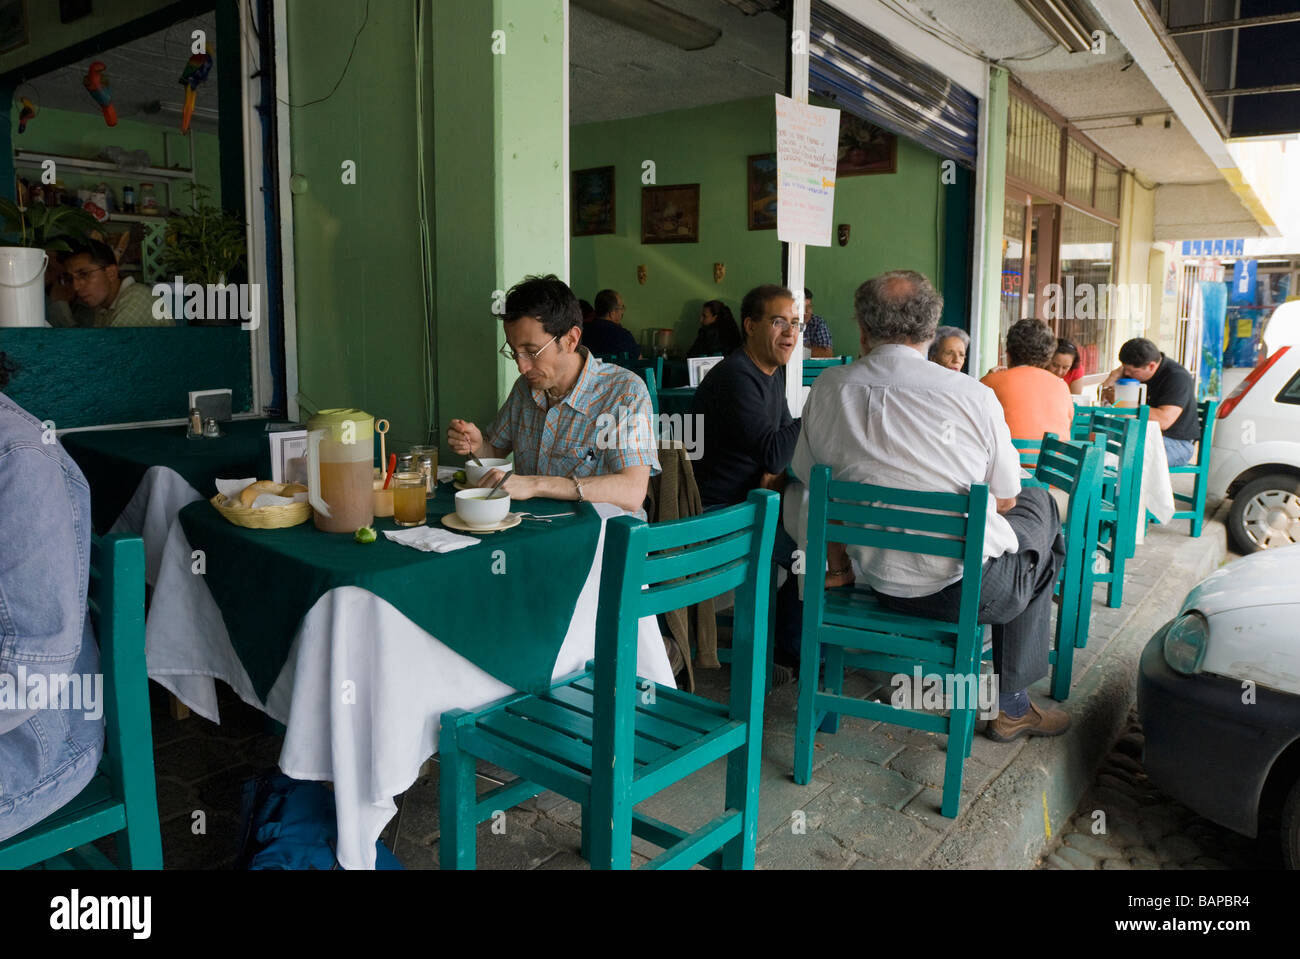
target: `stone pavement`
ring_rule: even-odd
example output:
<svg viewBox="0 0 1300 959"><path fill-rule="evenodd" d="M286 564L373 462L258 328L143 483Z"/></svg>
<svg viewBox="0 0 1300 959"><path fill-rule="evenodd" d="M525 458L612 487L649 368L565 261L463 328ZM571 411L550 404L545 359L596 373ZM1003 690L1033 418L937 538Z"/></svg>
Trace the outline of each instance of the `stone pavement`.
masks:
<svg viewBox="0 0 1300 959"><path fill-rule="evenodd" d="M905 868L1032 868L1059 838L1128 718L1134 699L1137 658L1151 633L1175 613L1187 589L1222 562L1225 538L1222 523L1211 521L1200 539L1189 538L1185 521L1168 528L1155 526L1129 566L1123 609L1106 609L1100 588L1095 598L1090 643L1076 654L1074 686L1066 707L1074 723L1064 737L997 744L977 733L966 767L960 815L951 821L939 814L946 737L847 717L837 735L817 734L813 781L801 787L791 781L796 686L779 687L768 697L765 715L758 867L768 869ZM165 860L168 868L222 868L234 860L241 781L275 763L279 745L256 712L239 702L223 687L221 727L196 717L179 722L167 716L165 696L154 686L154 729ZM484 868L581 868L577 805L547 792L479 828L479 865ZM407 868L437 868L439 843L437 765L433 763L399 801L400 810L383 835ZM716 763L644 803L642 811L683 828L702 826L722 807L723 762ZM849 672L845 692L866 696L891 692L885 677ZM699 693L722 701L728 694L728 670L698 671ZM658 850L635 839L636 865ZM1169 853L1181 863L1190 849ZM1035 690L1040 701L1046 698L1044 682Z"/></svg>

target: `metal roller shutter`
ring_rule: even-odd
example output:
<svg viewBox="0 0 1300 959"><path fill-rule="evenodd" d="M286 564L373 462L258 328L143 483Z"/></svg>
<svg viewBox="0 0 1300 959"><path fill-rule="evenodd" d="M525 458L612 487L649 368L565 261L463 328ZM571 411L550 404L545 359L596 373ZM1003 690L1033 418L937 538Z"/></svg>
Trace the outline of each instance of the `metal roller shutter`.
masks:
<svg viewBox="0 0 1300 959"><path fill-rule="evenodd" d="M975 163L978 121L978 100L967 90L826 3L813 2L811 18L809 91L834 100L838 107L973 169Z"/></svg>

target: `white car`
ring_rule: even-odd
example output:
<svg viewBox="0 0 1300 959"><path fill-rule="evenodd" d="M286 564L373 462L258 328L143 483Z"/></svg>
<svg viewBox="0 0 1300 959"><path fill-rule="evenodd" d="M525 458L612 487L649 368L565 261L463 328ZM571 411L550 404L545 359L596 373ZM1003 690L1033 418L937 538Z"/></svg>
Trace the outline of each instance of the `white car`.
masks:
<svg viewBox="0 0 1300 959"><path fill-rule="evenodd" d="M1138 707L1145 738L1144 762L1148 776L1161 790L1208 819L1249 837L1280 831L1284 861L1288 868L1300 868L1300 633L1295 626L1300 619L1300 547L1267 550L1229 563L1202 581L1187 596L1178 615L1155 633L1141 656L1138 683Z"/></svg>
<svg viewBox="0 0 1300 959"><path fill-rule="evenodd" d="M1227 529L1233 547L1243 555L1263 549L1300 543L1300 346L1287 345L1270 354L1221 404L1213 434L1207 489L1208 499L1232 498Z"/></svg>
<svg viewBox="0 0 1300 959"><path fill-rule="evenodd" d="M1264 349L1264 359L1272 355L1284 346L1300 347L1300 299L1280 304L1266 320L1261 336Z"/></svg>

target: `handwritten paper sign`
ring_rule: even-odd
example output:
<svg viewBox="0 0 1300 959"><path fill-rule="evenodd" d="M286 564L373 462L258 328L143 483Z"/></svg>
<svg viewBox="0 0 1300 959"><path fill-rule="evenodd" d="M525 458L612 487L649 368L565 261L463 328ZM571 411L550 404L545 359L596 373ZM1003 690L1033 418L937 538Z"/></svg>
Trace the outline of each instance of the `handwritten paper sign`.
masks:
<svg viewBox="0 0 1300 959"><path fill-rule="evenodd" d="M823 246L831 246L834 196L838 143L839 110L804 105L782 95L776 95L777 164L778 168L777 222L779 239L784 242Z"/></svg>

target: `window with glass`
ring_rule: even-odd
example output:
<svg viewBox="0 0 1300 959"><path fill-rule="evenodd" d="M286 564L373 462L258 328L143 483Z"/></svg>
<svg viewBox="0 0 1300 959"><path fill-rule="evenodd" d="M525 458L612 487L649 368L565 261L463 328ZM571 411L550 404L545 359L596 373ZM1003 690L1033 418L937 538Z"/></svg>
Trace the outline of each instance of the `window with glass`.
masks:
<svg viewBox="0 0 1300 959"><path fill-rule="evenodd" d="M1023 197L1008 195L1005 201L1002 246L1002 275L1000 302L1000 328L999 343L1005 342L1005 335L1010 326L1021 317L1025 267L1024 248L1026 209Z"/></svg>
<svg viewBox="0 0 1300 959"><path fill-rule="evenodd" d="M1110 368L1114 358L1113 319L1127 318L1136 310L1145 308L1142 304L1132 302L1134 297L1112 285L1117 234L1117 226L1066 206L1061 221L1060 274L1060 292L1047 318L1056 322L1058 334L1074 343L1079 349L1086 376Z"/></svg>

